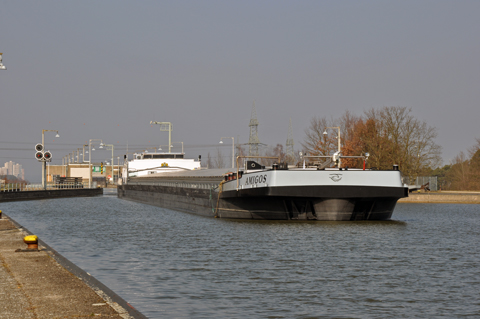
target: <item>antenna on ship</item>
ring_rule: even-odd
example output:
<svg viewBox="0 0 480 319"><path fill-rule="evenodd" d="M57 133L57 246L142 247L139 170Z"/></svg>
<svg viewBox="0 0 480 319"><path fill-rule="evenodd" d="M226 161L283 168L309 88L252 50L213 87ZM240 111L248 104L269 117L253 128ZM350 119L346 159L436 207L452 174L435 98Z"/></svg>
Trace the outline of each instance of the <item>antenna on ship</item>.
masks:
<svg viewBox="0 0 480 319"><path fill-rule="evenodd" d="M289 162L294 163L295 159L294 146L293 134L292 129L291 117L289 123L288 134L286 144L286 155L287 163Z"/></svg>
<svg viewBox="0 0 480 319"><path fill-rule="evenodd" d="M151 121L150 124L156 124L160 125L160 131L168 131L169 133L169 141L168 148L170 154L172 145L171 140L171 134L173 127L171 122L163 122ZM183 146L183 143L182 144Z"/></svg>
<svg viewBox="0 0 480 319"><path fill-rule="evenodd" d="M260 143L259 141L258 134L258 122L256 114L255 101L253 103L250 122L249 124L250 130L250 135L248 144L249 146L249 156L259 156L259 152L258 147Z"/></svg>

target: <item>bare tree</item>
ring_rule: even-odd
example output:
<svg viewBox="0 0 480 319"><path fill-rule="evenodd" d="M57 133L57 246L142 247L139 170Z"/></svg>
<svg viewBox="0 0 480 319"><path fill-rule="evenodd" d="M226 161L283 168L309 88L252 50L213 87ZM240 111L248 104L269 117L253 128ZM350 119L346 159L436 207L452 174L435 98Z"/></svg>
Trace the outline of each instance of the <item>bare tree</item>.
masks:
<svg viewBox="0 0 480 319"><path fill-rule="evenodd" d="M451 162L450 165L446 165L441 168L437 168L429 173L438 176L439 183L441 184L443 189L460 190L480 190L480 139L476 138L477 144L468 149L469 158L464 152L460 152Z"/></svg>
<svg viewBox="0 0 480 319"><path fill-rule="evenodd" d="M245 150L245 146L242 144L236 144L235 147L235 165L237 165L237 157L240 156L247 156L248 154L249 153ZM238 167L241 168L245 165L244 164L245 159L239 159L238 162Z"/></svg>
<svg viewBox="0 0 480 319"><path fill-rule="evenodd" d="M441 160L441 147L434 142L437 135L435 128L428 126L426 122L415 119L411 113L411 109L404 107L384 107L380 109L371 109L365 112L364 116L365 122L360 121L360 125L357 126L355 134L361 136L356 138L360 140L359 144L363 151L371 153L370 162L371 166L383 169L391 168L392 164L398 164L403 173L411 179L415 179L419 175L440 164Z"/></svg>
<svg viewBox="0 0 480 319"><path fill-rule="evenodd" d="M214 164L216 168L225 168L225 163L223 154L221 152L220 148L217 147L217 156L215 158L215 162Z"/></svg>
<svg viewBox="0 0 480 319"><path fill-rule="evenodd" d="M354 115L348 110L346 110L343 115L342 115L338 121L339 124L341 129L342 145L343 141L347 141L352 139L355 134L355 127L358 122L361 118L358 116ZM358 154L348 154L351 155L360 155ZM330 125L333 126L337 126L335 125Z"/></svg>
<svg viewBox="0 0 480 319"><path fill-rule="evenodd" d="M278 143L275 147L269 146L265 151L263 155L263 156L270 157L275 157L280 159L261 159L260 162L263 165L267 165L269 166L273 164L273 163L284 162L286 161L286 153L284 152L283 145Z"/></svg>
<svg viewBox="0 0 480 319"><path fill-rule="evenodd" d="M286 153L284 152L283 145L281 144L277 144L273 149L273 155L274 157L278 157L280 162L285 162L286 158Z"/></svg>
<svg viewBox="0 0 480 319"><path fill-rule="evenodd" d="M480 138L476 138L477 144L470 148L469 151L470 156L469 165L470 176L469 185L469 189L472 190L480 190Z"/></svg>
<svg viewBox="0 0 480 319"><path fill-rule="evenodd" d="M468 149L470 157L473 157L478 151L479 149L480 151L480 138L476 138L476 140L477 144L473 146Z"/></svg>
<svg viewBox="0 0 480 319"><path fill-rule="evenodd" d="M418 120L411 115L411 109L404 107L384 107L380 112L382 120L388 139L392 144L393 159L400 167L403 173L412 179L417 177L428 168L435 167L439 165L441 161L441 147L434 142L437 135L436 128L428 126L426 122Z"/></svg>
<svg viewBox="0 0 480 319"><path fill-rule="evenodd" d="M209 151L207 157L207 161L206 165L208 169L210 169L214 168L214 166L211 155L210 156L210 152Z"/></svg>
<svg viewBox="0 0 480 319"><path fill-rule="evenodd" d="M247 155L247 151L245 149L244 145L240 144L238 144L234 147L236 148L236 156L245 156Z"/></svg>
<svg viewBox="0 0 480 319"><path fill-rule="evenodd" d="M370 152L369 166L384 169L392 168L392 164L398 164L405 175L411 178L416 177L430 168L438 166L441 160L441 147L434 142L437 135L436 129L417 119L411 113L411 109L404 107L382 107L384 108L367 110L362 117L354 116L348 110L337 120L331 122L339 124L331 124L324 118L313 118L309 127L305 130L306 137L302 146L312 155L331 155L337 148L337 141L334 134L323 135L325 127L340 127L342 138L342 155L359 155ZM345 160L344 165L358 165L358 160Z"/></svg>
<svg viewBox="0 0 480 319"><path fill-rule="evenodd" d="M456 190L468 190L470 182L470 169L468 160L464 153L460 152L452 161L452 165L447 175L448 178L451 183L451 189Z"/></svg>
<svg viewBox="0 0 480 319"><path fill-rule="evenodd" d="M301 144L305 152L312 155L331 155L337 148L337 144L335 136L332 134L324 135L323 133L327 127L331 126L325 117L319 118L314 116L311 120L309 127L305 131L306 137L303 143Z"/></svg>

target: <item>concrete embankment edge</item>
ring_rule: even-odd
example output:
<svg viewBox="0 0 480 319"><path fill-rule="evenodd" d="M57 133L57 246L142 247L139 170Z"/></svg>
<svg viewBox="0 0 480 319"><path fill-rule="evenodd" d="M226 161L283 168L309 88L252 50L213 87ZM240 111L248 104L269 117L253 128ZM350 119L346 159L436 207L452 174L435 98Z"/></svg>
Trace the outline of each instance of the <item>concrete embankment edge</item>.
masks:
<svg viewBox="0 0 480 319"><path fill-rule="evenodd" d="M110 289L95 278L83 270L67 259L39 238L38 240L39 248L42 247L43 251L46 253L62 267L83 282L110 306L123 318L147 319L147 317L142 314L127 302ZM34 234L18 223L10 217L3 214L3 218L7 217L17 229L26 235L32 235Z"/></svg>
<svg viewBox="0 0 480 319"><path fill-rule="evenodd" d="M408 198L403 198L398 201L400 203L438 203L461 204L480 204L480 193L411 193Z"/></svg>
<svg viewBox="0 0 480 319"><path fill-rule="evenodd" d="M84 189L69 189L47 190L26 191L10 192L0 192L0 202L15 201L33 200L48 199L60 198L73 197L85 197L98 196L103 194L103 188L86 188Z"/></svg>

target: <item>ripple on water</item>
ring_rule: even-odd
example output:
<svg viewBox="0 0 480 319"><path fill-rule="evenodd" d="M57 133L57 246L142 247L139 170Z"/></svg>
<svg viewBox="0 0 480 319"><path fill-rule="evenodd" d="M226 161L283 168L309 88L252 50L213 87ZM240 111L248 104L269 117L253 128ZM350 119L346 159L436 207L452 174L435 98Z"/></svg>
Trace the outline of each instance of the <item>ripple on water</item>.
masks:
<svg viewBox="0 0 480 319"><path fill-rule="evenodd" d="M93 198L80 198L2 203L1 210L35 233L70 260L100 280L150 318L237 318L242 317L265 318L401 318L421 317L442 318L480 316L480 257L478 241L480 233L480 213L477 205L454 205L398 204L393 216L395 220L383 222L303 222L226 220L207 218L104 196Z"/></svg>

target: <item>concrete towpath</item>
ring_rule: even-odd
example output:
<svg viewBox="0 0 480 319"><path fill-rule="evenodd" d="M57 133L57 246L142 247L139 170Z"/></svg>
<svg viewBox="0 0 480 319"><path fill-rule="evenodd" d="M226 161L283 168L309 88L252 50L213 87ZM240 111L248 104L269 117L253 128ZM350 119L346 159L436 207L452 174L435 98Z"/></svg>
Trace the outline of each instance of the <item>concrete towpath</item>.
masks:
<svg viewBox="0 0 480 319"><path fill-rule="evenodd" d="M27 248L22 238L30 233L3 214L0 220L0 318L5 319L76 318L146 318L105 286L67 260L43 242L39 241L39 251L15 252L15 250Z"/></svg>

